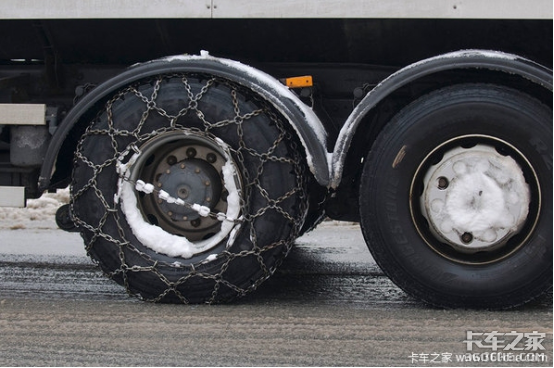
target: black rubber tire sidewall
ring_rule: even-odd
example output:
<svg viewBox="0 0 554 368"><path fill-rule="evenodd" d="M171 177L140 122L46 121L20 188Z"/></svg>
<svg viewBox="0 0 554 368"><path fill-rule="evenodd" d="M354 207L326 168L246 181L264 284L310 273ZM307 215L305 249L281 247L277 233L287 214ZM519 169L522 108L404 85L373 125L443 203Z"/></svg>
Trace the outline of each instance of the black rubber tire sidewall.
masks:
<svg viewBox="0 0 554 368"><path fill-rule="evenodd" d="M552 286L552 113L550 109L520 92L489 85L460 85L433 93L420 99L403 110L385 129L375 143L365 163L360 192L362 227L368 245L378 264L393 281L410 294L430 304L446 307L475 307L504 308L519 305L535 298ZM542 205L540 217L535 229L528 241L515 252L504 259L487 264L465 264L447 259L432 249L423 241L411 219L409 194L411 182L417 168L431 150L446 141L466 134L478 134L497 137L516 146L530 162L537 173L542 191ZM406 153L400 162L395 162L398 152L403 149Z"/></svg>

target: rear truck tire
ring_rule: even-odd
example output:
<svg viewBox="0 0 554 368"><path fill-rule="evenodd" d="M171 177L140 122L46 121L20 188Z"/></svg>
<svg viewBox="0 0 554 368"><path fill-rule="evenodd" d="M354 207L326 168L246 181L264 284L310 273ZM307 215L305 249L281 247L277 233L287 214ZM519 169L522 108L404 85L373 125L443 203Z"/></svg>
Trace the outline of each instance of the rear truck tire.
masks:
<svg viewBox="0 0 554 368"><path fill-rule="evenodd" d="M117 92L98 113L82 137L76 150L71 192L71 214L85 241L87 251L107 275L126 288L129 293L147 301L185 303L214 303L228 301L251 292L272 274L288 253L303 224L307 208L306 185L306 165L301 146L286 124L286 120L268 103L252 91L222 78L194 73L178 73L159 76L137 82Z"/></svg>
<svg viewBox="0 0 554 368"><path fill-rule="evenodd" d="M378 137L365 161L360 190L361 224L365 239L376 261L390 279L410 295L432 305L450 308L456 307L502 309L518 306L537 298L552 287L552 110L524 93L504 87L484 84L467 84L454 86L428 94L408 106L395 117Z"/></svg>

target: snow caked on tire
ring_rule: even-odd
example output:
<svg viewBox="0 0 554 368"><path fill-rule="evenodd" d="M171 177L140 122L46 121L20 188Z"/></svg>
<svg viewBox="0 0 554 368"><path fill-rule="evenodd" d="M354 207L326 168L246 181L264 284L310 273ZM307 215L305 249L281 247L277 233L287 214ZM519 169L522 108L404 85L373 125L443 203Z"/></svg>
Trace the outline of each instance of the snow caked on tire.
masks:
<svg viewBox="0 0 554 368"><path fill-rule="evenodd" d="M112 279L124 286L128 292L145 300L159 302L212 303L232 300L255 289L272 274L289 251L303 224L307 206L305 187L305 164L298 141L290 132L285 119L268 103L250 90L224 79L208 75L180 73L160 76L135 83L117 92L98 113L82 137L77 147L71 192L72 219L81 230L88 253Z"/></svg>

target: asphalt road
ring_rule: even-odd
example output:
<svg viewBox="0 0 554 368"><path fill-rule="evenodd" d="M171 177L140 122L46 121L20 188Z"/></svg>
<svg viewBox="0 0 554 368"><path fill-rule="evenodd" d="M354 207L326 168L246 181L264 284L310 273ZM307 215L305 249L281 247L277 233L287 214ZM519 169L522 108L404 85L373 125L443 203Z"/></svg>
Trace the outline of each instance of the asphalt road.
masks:
<svg viewBox="0 0 554 368"><path fill-rule="evenodd" d="M327 223L298 241L297 245L280 270L255 293L230 305L167 305L146 303L127 296L122 288L109 280L86 258L78 235L41 227L18 230L0 229L0 366L339 366L450 366L459 365L482 366L552 366L552 295L538 303L510 311L442 310L428 307L408 297L384 276L369 254L357 226L339 226ZM482 344L483 348L467 350L467 331L483 334L470 338ZM485 337L502 347L520 337L516 350L493 349ZM530 350L531 336L535 331L539 336L537 350ZM458 362L459 357L471 354L472 362ZM497 361L519 358L528 359L523 362Z"/></svg>

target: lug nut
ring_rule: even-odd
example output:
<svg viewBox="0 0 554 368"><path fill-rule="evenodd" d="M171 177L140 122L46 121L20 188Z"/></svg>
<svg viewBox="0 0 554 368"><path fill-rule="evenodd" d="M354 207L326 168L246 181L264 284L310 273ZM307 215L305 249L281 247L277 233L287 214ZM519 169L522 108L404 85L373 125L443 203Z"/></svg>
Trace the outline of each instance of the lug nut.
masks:
<svg viewBox="0 0 554 368"><path fill-rule="evenodd" d="M471 233L465 232L465 233L461 235L461 238L462 242L466 243L466 244L471 242L473 239L473 235Z"/></svg>
<svg viewBox="0 0 554 368"><path fill-rule="evenodd" d="M177 158L174 156L172 155L168 157L166 161L168 165L173 165L177 162Z"/></svg>
<svg viewBox="0 0 554 368"><path fill-rule="evenodd" d="M216 162L217 158L215 154L213 153L208 153L206 158L208 162L212 164Z"/></svg>
<svg viewBox="0 0 554 368"><path fill-rule="evenodd" d="M439 177L438 180L438 189L442 190L446 189L449 185L449 182L447 178L445 177Z"/></svg>
<svg viewBox="0 0 554 368"><path fill-rule="evenodd" d="M197 153L196 149L195 149L191 147L186 150L186 155L190 158L194 158L197 154Z"/></svg>

